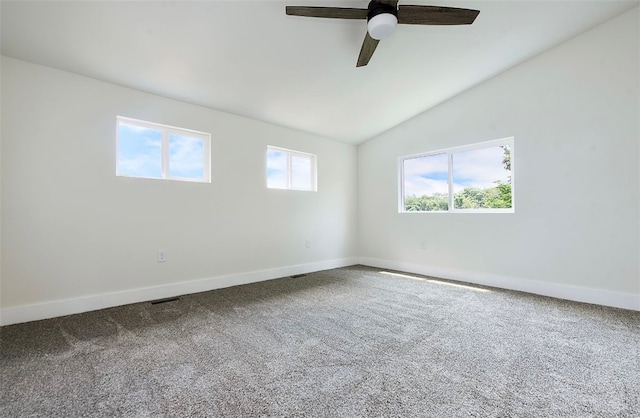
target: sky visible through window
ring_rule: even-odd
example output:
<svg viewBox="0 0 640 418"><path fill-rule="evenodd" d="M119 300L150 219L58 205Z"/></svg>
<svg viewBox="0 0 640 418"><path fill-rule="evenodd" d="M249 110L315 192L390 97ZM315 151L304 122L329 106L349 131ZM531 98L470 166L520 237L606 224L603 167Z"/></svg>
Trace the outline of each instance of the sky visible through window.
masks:
<svg viewBox="0 0 640 418"><path fill-rule="evenodd" d="M283 151L268 149L267 154L267 187L270 188L285 189L288 187L287 174L287 154Z"/></svg>
<svg viewBox="0 0 640 418"><path fill-rule="evenodd" d="M290 151L272 148L268 148L266 156L267 160L267 167L266 172L268 188L284 189L303 190L309 191L314 189L313 179L314 177L314 166L313 162L314 156Z"/></svg>
<svg viewBox="0 0 640 418"><path fill-rule="evenodd" d="M410 196L421 196L426 195L430 196L436 193L448 193L448 157L446 153L408 159L404 161L404 185L405 197Z"/></svg>
<svg viewBox="0 0 640 418"><path fill-rule="evenodd" d="M131 125L120 122L118 125L119 132L118 163L118 174L125 176L156 178L162 178L162 131Z"/></svg>
<svg viewBox="0 0 640 418"><path fill-rule="evenodd" d="M495 146L469 151L457 152L453 154L453 183L454 193L467 188L485 188L494 187L496 181L507 182L512 172L505 170L502 162L505 151L499 146ZM404 160L404 186L405 196L413 196L432 195L436 193L448 193L448 167L447 154L443 153Z"/></svg>
<svg viewBox="0 0 640 418"><path fill-rule="evenodd" d="M508 183L511 175L511 171L505 169L503 164L504 152L503 148L498 146L453 153L453 182L454 194L466 188L478 188L482 189L495 187L497 182Z"/></svg>
<svg viewBox="0 0 640 418"><path fill-rule="evenodd" d="M180 135L172 134L169 137L169 176L183 178L204 178L204 143L203 139Z"/></svg>
<svg viewBox="0 0 640 418"><path fill-rule="evenodd" d="M162 178L162 163L163 155L162 130L134 125L119 121L118 126L118 175L125 176L153 178ZM167 154L168 160L168 177L181 179L205 179L205 148L204 139L181 134L169 133L167 142L168 150Z"/></svg>
<svg viewBox="0 0 640 418"><path fill-rule="evenodd" d="M291 155L291 185L293 189L302 190L311 190L311 158L307 156L301 156Z"/></svg>

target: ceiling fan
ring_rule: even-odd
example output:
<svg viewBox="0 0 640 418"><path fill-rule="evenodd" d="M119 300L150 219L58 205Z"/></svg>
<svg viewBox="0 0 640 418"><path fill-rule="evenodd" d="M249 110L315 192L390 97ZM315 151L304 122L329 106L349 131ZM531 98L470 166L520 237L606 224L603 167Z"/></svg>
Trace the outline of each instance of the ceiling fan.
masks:
<svg viewBox="0 0 640 418"><path fill-rule="evenodd" d="M472 24L479 13L477 10L447 7L412 5L398 6L398 0L371 0L367 9L334 7L304 6L286 6L286 14L290 15L310 17L343 19L366 19L368 30L361 48L356 67L364 66L368 64L380 40L391 35L395 30L397 24L434 25L465 25Z"/></svg>

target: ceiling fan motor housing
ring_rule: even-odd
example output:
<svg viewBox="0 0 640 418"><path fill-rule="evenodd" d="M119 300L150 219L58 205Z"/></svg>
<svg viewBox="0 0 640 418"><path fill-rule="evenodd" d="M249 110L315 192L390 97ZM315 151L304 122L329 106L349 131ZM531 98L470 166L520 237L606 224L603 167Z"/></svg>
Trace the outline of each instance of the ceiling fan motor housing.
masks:
<svg viewBox="0 0 640 418"><path fill-rule="evenodd" d="M388 4L378 2L374 0L369 3L367 16L368 24L367 23L369 35L374 39L379 40L389 36L394 32L397 24L397 8Z"/></svg>

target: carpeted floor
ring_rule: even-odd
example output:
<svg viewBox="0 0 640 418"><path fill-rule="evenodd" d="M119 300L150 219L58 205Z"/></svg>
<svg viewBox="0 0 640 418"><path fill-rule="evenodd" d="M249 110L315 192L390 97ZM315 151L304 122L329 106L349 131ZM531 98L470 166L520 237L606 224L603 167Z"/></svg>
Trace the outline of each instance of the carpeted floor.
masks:
<svg viewBox="0 0 640 418"><path fill-rule="evenodd" d="M0 331L1 416L112 417L212 417L296 416L324 417L640 417L640 313L487 288L456 286L449 282L409 275L381 273L379 269L356 266L184 296L177 301L158 304L142 303L54 319L3 327Z"/></svg>

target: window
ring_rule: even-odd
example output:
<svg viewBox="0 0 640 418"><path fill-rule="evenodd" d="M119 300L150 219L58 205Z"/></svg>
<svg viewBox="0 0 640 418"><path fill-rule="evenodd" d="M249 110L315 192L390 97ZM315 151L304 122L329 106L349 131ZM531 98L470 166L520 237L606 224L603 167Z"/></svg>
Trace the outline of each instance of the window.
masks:
<svg viewBox="0 0 640 418"><path fill-rule="evenodd" d="M117 116L116 174L120 176L177 180L199 182L210 182L210 134Z"/></svg>
<svg viewBox="0 0 640 418"><path fill-rule="evenodd" d="M267 186L268 188L310 191L317 191L316 174L316 155L268 146L266 156L266 168Z"/></svg>
<svg viewBox="0 0 640 418"><path fill-rule="evenodd" d="M504 139L400 158L400 212L514 212L513 191L513 138Z"/></svg>

